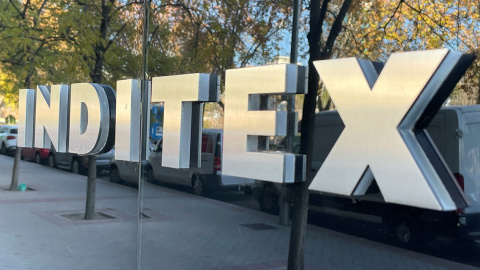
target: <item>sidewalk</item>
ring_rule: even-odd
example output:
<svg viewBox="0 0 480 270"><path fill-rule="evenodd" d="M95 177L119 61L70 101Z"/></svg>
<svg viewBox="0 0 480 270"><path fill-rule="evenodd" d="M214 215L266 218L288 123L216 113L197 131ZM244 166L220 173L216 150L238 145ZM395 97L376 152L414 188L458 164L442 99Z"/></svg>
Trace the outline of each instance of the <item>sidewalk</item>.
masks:
<svg viewBox="0 0 480 270"><path fill-rule="evenodd" d="M290 228L279 226L277 217L252 210L146 183L143 193L143 220L137 221L138 190L102 180L97 180L96 209L104 214L115 218L90 221L68 219L62 216L83 213L85 205L86 177L28 162L21 161L19 183L25 183L36 190L24 192L10 192L0 189L0 269L50 269L54 270L75 269L101 270L120 269L135 269L137 265L137 242L140 243L141 251L139 256L141 269L200 269L213 270L266 269L273 270L286 269ZM478 269L473 267L401 249L317 227L309 227L307 235L306 260L306 269L321 269L325 270L348 269ZM13 162L13 158L0 155L0 188L8 188ZM139 227L141 232L140 241L136 241Z"/></svg>

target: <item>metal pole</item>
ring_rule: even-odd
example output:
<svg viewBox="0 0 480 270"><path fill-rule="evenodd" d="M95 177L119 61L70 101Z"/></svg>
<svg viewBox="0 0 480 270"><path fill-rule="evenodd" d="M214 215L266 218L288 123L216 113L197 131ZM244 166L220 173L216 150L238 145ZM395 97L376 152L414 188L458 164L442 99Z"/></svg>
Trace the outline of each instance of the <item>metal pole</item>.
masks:
<svg viewBox="0 0 480 270"><path fill-rule="evenodd" d="M149 102L148 63L148 49L149 43L148 39L149 35L149 17L151 0L144 0L143 5L143 30L142 53L142 67L141 74L142 72L141 91L141 115L140 142L141 148L139 161L138 190L138 214L137 221L138 219L137 227L137 260L136 269L140 270L141 268L142 226L141 219L143 211L143 199L144 177L144 171L147 160L146 153L148 125L147 121L149 112Z"/></svg>
<svg viewBox="0 0 480 270"><path fill-rule="evenodd" d="M290 58L290 64L297 64L298 52L298 33L299 11L300 11L299 4L299 0L293 0L293 17L291 45ZM289 224L290 209L289 208L288 197L287 193L288 189L283 183L282 187L281 192L279 199L280 206L279 221L280 224L286 226ZM287 103L287 108L288 118L289 124L295 121L295 95L287 95L286 99ZM292 153L293 149L293 136L289 135L286 138L286 150Z"/></svg>
<svg viewBox="0 0 480 270"><path fill-rule="evenodd" d="M300 11L299 4L299 0L294 0L293 2L294 8L293 15L293 19L291 45L290 59L290 63L294 64L297 63L298 53L298 28Z"/></svg>

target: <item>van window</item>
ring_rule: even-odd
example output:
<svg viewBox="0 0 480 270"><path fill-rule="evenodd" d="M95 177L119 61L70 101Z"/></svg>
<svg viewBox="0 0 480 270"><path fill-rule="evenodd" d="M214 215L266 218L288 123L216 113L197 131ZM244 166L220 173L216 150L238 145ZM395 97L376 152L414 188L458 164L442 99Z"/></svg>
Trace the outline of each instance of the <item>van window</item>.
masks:
<svg viewBox="0 0 480 270"><path fill-rule="evenodd" d="M17 134L17 129L11 129L10 132L10 134Z"/></svg>
<svg viewBox="0 0 480 270"><path fill-rule="evenodd" d="M213 145L212 138L210 136L206 135L202 135L202 153L213 153Z"/></svg>

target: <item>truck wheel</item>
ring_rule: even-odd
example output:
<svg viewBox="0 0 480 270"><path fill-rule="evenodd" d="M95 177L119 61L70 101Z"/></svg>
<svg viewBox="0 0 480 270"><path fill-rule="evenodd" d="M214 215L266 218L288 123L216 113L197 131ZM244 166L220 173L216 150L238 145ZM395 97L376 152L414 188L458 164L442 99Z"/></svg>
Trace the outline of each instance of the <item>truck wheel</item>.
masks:
<svg viewBox="0 0 480 270"><path fill-rule="evenodd" d="M272 214L277 215L279 214L279 197L277 193L276 194L276 189L274 185L268 183L264 185L262 194L260 195L259 202L261 211L263 212Z"/></svg>
<svg viewBox="0 0 480 270"><path fill-rule="evenodd" d="M193 175L192 178L192 190L195 195L199 195L199 196L203 195L204 191L203 184L201 180L195 175Z"/></svg>
<svg viewBox="0 0 480 270"><path fill-rule="evenodd" d="M119 171L117 167L112 167L110 170L110 182L115 183L119 183L121 181L121 177Z"/></svg>
<svg viewBox="0 0 480 270"><path fill-rule="evenodd" d="M155 181L155 178L153 170L151 167L148 167L147 170L147 182L152 183L156 182Z"/></svg>
<svg viewBox="0 0 480 270"><path fill-rule="evenodd" d="M38 164L42 163L41 162L41 158L39 153L37 152L35 156L35 162Z"/></svg>
<svg viewBox="0 0 480 270"><path fill-rule="evenodd" d="M48 157L48 165L50 168L54 168L55 167L55 163L53 154L50 154Z"/></svg>
<svg viewBox="0 0 480 270"><path fill-rule="evenodd" d="M393 217L390 222L389 230L391 239L399 246L408 248L412 248L417 246L423 243L423 236L421 227L417 221L411 216L406 214L402 214Z"/></svg>
<svg viewBox="0 0 480 270"><path fill-rule="evenodd" d="M72 162L72 164L71 169L74 174L78 174L80 173L80 169L79 165L80 167L78 160L76 159L75 158Z"/></svg>

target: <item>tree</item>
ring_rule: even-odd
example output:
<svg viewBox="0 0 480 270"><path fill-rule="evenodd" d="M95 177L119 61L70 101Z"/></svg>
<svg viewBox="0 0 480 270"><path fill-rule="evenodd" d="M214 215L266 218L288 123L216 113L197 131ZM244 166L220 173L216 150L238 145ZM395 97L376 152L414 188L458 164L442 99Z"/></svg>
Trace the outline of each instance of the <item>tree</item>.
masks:
<svg viewBox="0 0 480 270"><path fill-rule="evenodd" d="M107 52L114 50L118 51L121 48L113 48L117 46L117 40L127 26L127 22L122 20L120 11L132 6L135 2L120 3L115 0L104 0L100 1L73 1L72 5L67 5L69 9L68 14L73 20L66 18L63 22L63 29L74 29L75 35L71 37L77 47L74 53L77 59L83 58L83 66L88 72L92 83L103 83L106 72L105 67L107 63ZM89 220L95 218L96 170L96 156L90 155L88 159L87 188L85 214L85 219ZM113 54L111 58L115 58ZM72 21L77 24L72 24Z"/></svg>
<svg viewBox="0 0 480 270"><path fill-rule="evenodd" d="M198 72L212 73L220 75L224 75L227 69L254 64L261 64L271 61L281 43L282 31L290 27L289 15L291 14L291 2L284 0L250 1L243 0L187 1L167 1L161 5L154 1L152 9L154 13L152 23L151 45L150 56L154 60L149 60L149 69L152 75L161 75ZM163 64L168 61L172 63L169 68L156 64L156 60Z"/></svg>
<svg viewBox="0 0 480 270"><path fill-rule="evenodd" d="M56 56L57 46L67 38L63 33L59 33L53 18L50 15L56 11L55 5L49 5L47 0L40 1L36 0L31 0L24 3L15 1L4 1L0 2L0 8L3 12L1 16L0 25L0 62L5 70L3 74L16 75L6 83L15 85L15 89L20 86L26 88L31 88L35 80L44 76L49 70L44 67L52 66L57 59ZM10 190L16 190L18 183L18 176L19 162L21 154L21 148L17 147L15 154ZM8 87L5 94L10 95L12 88Z"/></svg>
<svg viewBox="0 0 480 270"><path fill-rule="evenodd" d="M68 50L68 54L73 58L76 65L72 68L82 71L83 74L88 74L84 81L114 85L118 79L138 74L140 59L138 48L135 44L138 38L137 27L138 16L139 12L138 8L139 2L133 1L105 0L98 1L92 0L80 1L82 0L75 0L64 2L62 8L67 10L59 20L61 28L72 33L70 36L72 43ZM129 44L121 41L130 40Z"/></svg>
<svg viewBox="0 0 480 270"><path fill-rule="evenodd" d="M308 199L309 197L308 188L313 178L311 174L314 128L316 100L319 82L319 77L313 65L314 61L332 58L335 43L342 29L343 22L349 10L352 0L336 1L322 0L311 0L310 5L310 32L308 33L309 51L309 67L308 90L304 100L302 125L301 130L301 138L300 153L306 155L307 159L307 167L306 165L307 178L306 182L296 183L293 184L292 194L294 202L288 264L288 269L304 269L304 260L305 240L308 211Z"/></svg>
<svg viewBox="0 0 480 270"><path fill-rule="evenodd" d="M431 0L417 1L400 0L366 1L360 1L310 0L310 31L308 35L309 49L309 74L308 93L305 98L303 112L301 146L301 153L307 155L307 174L310 172L311 160L311 152L313 139L315 100L318 94L319 79L318 74L312 65L313 61L334 57L357 56L376 61L385 61L390 54L399 50L417 50L435 48L445 46L463 52L468 52L478 55L479 36L479 8L477 2L465 0L444 1L440 2ZM303 269L303 256L306 220L308 203L308 190L312 177L307 175L308 180L304 183L294 184L293 195L295 200L294 207L289 258L289 269ZM459 85L457 92L463 92L470 100L479 101L480 82L479 65L477 61L472 67ZM323 95L319 102L326 99L329 106L329 99Z"/></svg>
<svg viewBox="0 0 480 270"><path fill-rule="evenodd" d="M338 56L358 56L372 60L385 61L388 55L396 51L424 50L445 47L458 51L480 56L478 48L480 44L480 9L475 1L464 0L442 1L427 0L419 1L398 0L396 1L381 1L355 2L347 22L344 26L345 31L340 35L339 40L334 50ZM453 103L465 105L479 103L480 79L479 61L477 57L476 62L472 65L451 96Z"/></svg>

